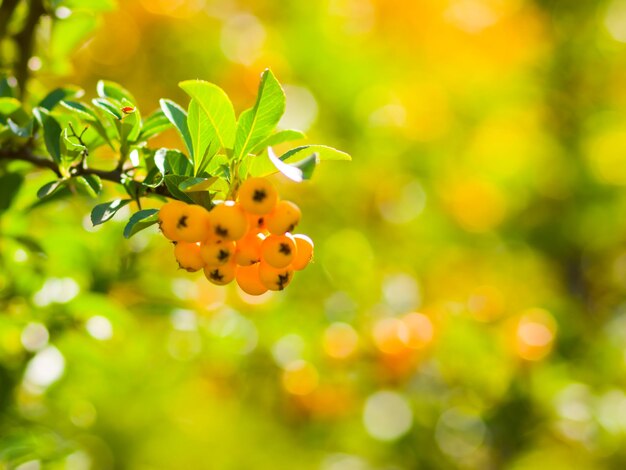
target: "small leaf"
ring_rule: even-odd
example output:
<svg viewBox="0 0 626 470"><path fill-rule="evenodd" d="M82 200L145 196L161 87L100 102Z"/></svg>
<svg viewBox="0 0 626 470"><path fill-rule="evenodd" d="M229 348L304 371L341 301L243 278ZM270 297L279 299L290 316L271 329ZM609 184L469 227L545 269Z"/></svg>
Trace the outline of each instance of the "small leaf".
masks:
<svg viewBox="0 0 626 470"><path fill-rule="evenodd" d="M188 203L192 203L193 201L187 194L179 189L180 184L188 179L188 177L176 175L165 175L165 184L169 191L171 195L180 200Z"/></svg>
<svg viewBox="0 0 626 470"><path fill-rule="evenodd" d="M75 113L85 120L90 121L99 121L99 117L92 108L85 104L81 102L77 102L73 101L64 100L60 102L63 107Z"/></svg>
<svg viewBox="0 0 626 470"><path fill-rule="evenodd" d="M111 81L103 80L98 81L96 89L99 97L104 98L113 98L113 99L121 102L124 98L132 103L136 103L135 99L130 92L123 87L117 83Z"/></svg>
<svg viewBox="0 0 626 470"><path fill-rule="evenodd" d="M37 192L37 196L40 200L53 194L58 190L67 184L67 180L56 180L46 184L40 188Z"/></svg>
<svg viewBox="0 0 626 470"><path fill-rule="evenodd" d="M306 158L313 153L317 153L319 161L351 161L351 156L346 153L328 146L320 145L305 145L289 150L280 157L281 160L289 163L296 162L305 158Z"/></svg>
<svg viewBox="0 0 626 470"><path fill-rule="evenodd" d="M21 127L10 118L7 121L8 126L15 135L19 137L26 138L31 137L33 133L33 120L30 120L26 126Z"/></svg>
<svg viewBox="0 0 626 470"><path fill-rule="evenodd" d="M32 253L40 256L44 256L46 255L45 251L39 242L33 238L23 235L15 235L9 237L11 238L20 244L25 248Z"/></svg>
<svg viewBox="0 0 626 470"><path fill-rule="evenodd" d="M16 173L7 173L0 176L0 213L5 212L10 207L22 184L24 180L23 175Z"/></svg>
<svg viewBox="0 0 626 470"><path fill-rule="evenodd" d="M44 131L44 141L47 149L52 158L56 163L60 164L61 160L61 153L60 142L62 129L56 119L50 115L48 111L43 108L34 108L33 113Z"/></svg>
<svg viewBox="0 0 626 470"><path fill-rule="evenodd" d="M73 180L76 184L77 189L82 192L86 195L91 197L96 198L102 189L102 183L100 177L96 175L91 174L89 175L83 175L73 178Z"/></svg>
<svg viewBox="0 0 626 470"><path fill-rule="evenodd" d="M0 78L0 97L16 97L19 95L18 86L17 80L13 77L5 77Z"/></svg>
<svg viewBox="0 0 626 470"><path fill-rule="evenodd" d="M191 192L208 190L218 179L217 177L204 178L202 177L194 177L186 180L180 183L177 187L182 191L187 192Z"/></svg>
<svg viewBox="0 0 626 470"><path fill-rule="evenodd" d="M255 154L264 150L268 147L277 145L282 143L296 140L300 140L306 138L305 134L303 132L296 130L281 130L269 136L259 143L256 147L250 151Z"/></svg>
<svg viewBox="0 0 626 470"><path fill-rule="evenodd" d="M141 117L138 109L133 107L131 112L125 112L121 120L118 124L121 144L124 149L127 149L130 143L134 142L138 137L141 130Z"/></svg>
<svg viewBox="0 0 626 470"><path fill-rule="evenodd" d="M117 199L109 202L96 205L92 210L91 215L91 221L94 227L109 220L122 208L128 204L133 201L130 199Z"/></svg>
<svg viewBox="0 0 626 470"><path fill-rule="evenodd" d="M280 85L270 70L266 69L262 74L255 105L242 113L237 124L237 128L234 147L234 158L239 159L244 157L262 141L270 135L278 123L285 110L285 95Z"/></svg>
<svg viewBox="0 0 626 470"><path fill-rule="evenodd" d="M187 115L184 109L174 102L166 99L161 99L160 101L161 109L165 115L178 131L190 155L193 155L193 147L187 121Z"/></svg>
<svg viewBox="0 0 626 470"><path fill-rule="evenodd" d="M187 176L191 176L193 172L193 169L186 156L179 150L162 148L155 152L154 159L155 164L159 169L163 175L169 174Z"/></svg>
<svg viewBox="0 0 626 470"><path fill-rule="evenodd" d="M273 163L277 170L285 176L293 181L298 182L303 182L303 171L299 168L285 163L278 158L274 153L270 146L267 150L267 154L269 159Z"/></svg>
<svg viewBox="0 0 626 470"><path fill-rule="evenodd" d="M160 108L145 119L142 126L142 130L138 140L143 141L147 140L152 137L170 128L172 125L167 117Z"/></svg>
<svg viewBox="0 0 626 470"><path fill-rule="evenodd" d="M93 104L100 109L101 109L114 118L118 121L122 119L123 115L121 111L121 106L117 106L116 103L112 103L109 99L103 98L94 98L92 101Z"/></svg>
<svg viewBox="0 0 626 470"><path fill-rule="evenodd" d="M61 150L62 156L67 157L72 160L80 156L84 152L86 151L86 147L79 143L73 142L70 137L68 133L68 129L67 128L62 131Z"/></svg>
<svg viewBox="0 0 626 470"><path fill-rule="evenodd" d="M40 102L38 106L46 109L50 111L58 104L62 101L68 98L79 98L85 93L81 88L74 86L68 86L64 87L58 88L52 91Z"/></svg>
<svg viewBox="0 0 626 470"><path fill-rule="evenodd" d="M144 209L146 210L141 210L132 215L129 221L124 229L124 237L129 238L138 232L158 222L158 209Z"/></svg>
<svg viewBox="0 0 626 470"><path fill-rule="evenodd" d="M148 172L146 176L141 183L144 186L151 188L155 188L161 185L164 180L164 176L156 166L153 166Z"/></svg>

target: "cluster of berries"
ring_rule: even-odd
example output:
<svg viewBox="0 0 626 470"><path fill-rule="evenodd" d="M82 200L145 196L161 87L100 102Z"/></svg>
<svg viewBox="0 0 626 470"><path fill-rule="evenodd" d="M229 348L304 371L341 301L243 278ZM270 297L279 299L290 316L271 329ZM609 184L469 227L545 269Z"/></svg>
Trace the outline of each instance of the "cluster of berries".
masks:
<svg viewBox="0 0 626 470"><path fill-rule="evenodd" d="M279 199L277 191L269 181L263 178L248 178L239 189L237 201L225 201L217 204L209 211L200 206L172 200L161 207L159 214L159 225L164 236L175 243L174 253L180 267L191 272L203 269L207 280L218 285L226 285L234 279L245 293L258 296L269 290L282 290L289 284L295 271L305 268L313 256L313 242L307 235L291 233L300 221L301 211L294 203Z"/></svg>

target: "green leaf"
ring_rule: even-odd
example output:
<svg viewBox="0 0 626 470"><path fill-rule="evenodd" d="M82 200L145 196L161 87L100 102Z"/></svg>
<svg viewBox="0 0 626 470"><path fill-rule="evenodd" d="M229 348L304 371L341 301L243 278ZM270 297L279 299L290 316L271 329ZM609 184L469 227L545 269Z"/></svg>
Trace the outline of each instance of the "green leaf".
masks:
<svg viewBox="0 0 626 470"><path fill-rule="evenodd" d="M183 108L171 100L161 99L160 101L161 109L167 118L178 131L190 155L193 155L193 147L187 121L187 115Z"/></svg>
<svg viewBox="0 0 626 470"><path fill-rule="evenodd" d="M121 110L121 106L115 105L118 103L112 103L109 99L105 98L95 98L91 101L95 106L104 111L109 115L116 119L118 121L122 119L123 115Z"/></svg>
<svg viewBox="0 0 626 470"><path fill-rule="evenodd" d="M274 153L270 146L267 150L267 155L269 159L276 169L285 176L293 181L298 182L302 182L304 178L303 171L299 168L295 166L287 164L281 161Z"/></svg>
<svg viewBox="0 0 626 470"><path fill-rule="evenodd" d="M130 113L125 113L119 124L120 142L121 140L122 147L127 148L129 143L134 142L138 137L141 130L141 117L138 109L134 108Z"/></svg>
<svg viewBox="0 0 626 470"><path fill-rule="evenodd" d="M217 177L203 178L205 177L193 177L179 183L178 187L181 191L188 192L204 191L209 189L218 179Z"/></svg>
<svg viewBox="0 0 626 470"><path fill-rule="evenodd" d="M33 120L30 120L26 126L21 127L10 118L7 121L8 126L15 135L19 137L26 138L31 137L33 133Z"/></svg>
<svg viewBox="0 0 626 470"><path fill-rule="evenodd" d="M0 97L16 97L19 95L18 88L17 80L13 77L9 77L3 76L5 77L0 78Z"/></svg>
<svg viewBox="0 0 626 470"><path fill-rule="evenodd" d="M59 104L74 113L82 119L90 123L89 124L97 133L111 148L115 150L110 138L97 113L89 106L81 102L67 101L63 101Z"/></svg>
<svg viewBox="0 0 626 470"><path fill-rule="evenodd" d="M230 100L224 91L219 87L209 82L198 80L187 80L179 83L179 87L185 91L199 106L207 116L206 128L202 131L207 134L204 138L215 151L214 153L221 148L232 148L234 140L236 125L235 115L233 106ZM205 153L195 156L202 158Z"/></svg>
<svg viewBox="0 0 626 470"><path fill-rule="evenodd" d="M62 155L72 158L72 159L77 157L87 150L85 146L76 141L75 143L72 139L78 140L75 137L70 137L67 127L62 131L62 136L61 145Z"/></svg>
<svg viewBox="0 0 626 470"><path fill-rule="evenodd" d="M219 154L213 157L208 164L204 170L207 173L211 175L219 175L221 172L221 167L225 166L228 167L229 159L227 155Z"/></svg>
<svg viewBox="0 0 626 470"><path fill-rule="evenodd" d="M77 102L68 100L64 100L60 102L63 107L75 113L83 119L89 121L99 121L99 117L92 108L85 104L81 102Z"/></svg>
<svg viewBox="0 0 626 470"><path fill-rule="evenodd" d="M138 140L143 141L147 140L152 137L168 129L172 125L167 117L160 108L145 119L142 126L142 130Z"/></svg>
<svg viewBox="0 0 626 470"><path fill-rule="evenodd" d="M198 175L210 160L217 152L219 148L219 142L213 134L211 122L208 115L203 111L196 100L192 99L190 102L188 112L188 125L192 142L193 152L194 174Z"/></svg>
<svg viewBox="0 0 626 470"><path fill-rule="evenodd" d="M109 202L96 205L92 210L91 215L91 221L94 227L109 220L122 208L128 204L133 201L130 199L116 199Z"/></svg>
<svg viewBox="0 0 626 470"><path fill-rule="evenodd" d="M15 98L9 97L0 97L0 115L5 116L9 116L19 109L21 108L21 102Z"/></svg>
<svg viewBox="0 0 626 470"><path fill-rule="evenodd" d="M148 172L146 176L141 183L144 186L151 188L155 188L161 185L164 181L164 177L160 170L156 166L151 168Z"/></svg>
<svg viewBox="0 0 626 470"><path fill-rule="evenodd" d="M73 182L74 181L78 190L88 196L95 198L98 196L102 189L102 184L101 180L99 176L90 174L91 175L83 175L73 178Z"/></svg>
<svg viewBox="0 0 626 470"><path fill-rule="evenodd" d="M305 145L289 150L280 157L281 160L286 162L293 163L308 157L313 153L317 153L319 161L351 161L351 155L331 147L322 145Z"/></svg>
<svg viewBox="0 0 626 470"><path fill-rule="evenodd" d="M269 136L260 142L256 147L250 151L255 154L264 150L268 147L277 145L282 143L296 140L300 140L306 138L305 134L303 132L296 130L281 130Z"/></svg>
<svg viewBox="0 0 626 470"><path fill-rule="evenodd" d="M32 253L42 256L46 255L45 251L39 242L33 238L23 235L12 235L10 237Z"/></svg>
<svg viewBox="0 0 626 470"><path fill-rule="evenodd" d="M67 184L67 180L56 180L46 184L40 188L37 192L37 196L40 200L53 194L63 187Z"/></svg>
<svg viewBox="0 0 626 470"><path fill-rule="evenodd" d="M237 124L237 128L234 147L234 158L239 159L246 156L261 142L270 135L278 123L285 110L285 95L280 85L270 70L266 69L262 74L256 101L255 105L242 113Z"/></svg>
<svg viewBox="0 0 626 470"><path fill-rule="evenodd" d="M206 208L206 209L210 210L213 206L212 200L214 195L207 191L194 191L185 193L194 203L201 206Z"/></svg>
<svg viewBox="0 0 626 470"><path fill-rule="evenodd" d="M129 221L124 229L124 237L129 238L140 231L158 222L158 209L144 209L146 210L141 210L132 215Z"/></svg>
<svg viewBox="0 0 626 470"><path fill-rule="evenodd" d="M61 163L61 154L60 141L62 129L56 119L49 114L49 111L43 108L36 108L32 111L44 132L44 142L49 153L54 161L59 164Z"/></svg>
<svg viewBox="0 0 626 470"><path fill-rule="evenodd" d="M179 150L162 148L155 152L154 159L155 164L159 169L163 175L169 174L187 176L191 176L193 172L193 169L186 156Z"/></svg>
<svg viewBox="0 0 626 470"><path fill-rule="evenodd" d="M40 102L38 106L46 109L50 111L58 104L62 101L68 98L79 98L85 93L80 87L70 86L58 88L52 91Z"/></svg>
<svg viewBox="0 0 626 470"><path fill-rule="evenodd" d="M134 105L136 101L132 94L127 90L123 87L117 83L111 81L103 80L98 81L96 89L99 97L104 98L111 98L120 102L125 99L129 101Z"/></svg>
<svg viewBox="0 0 626 470"><path fill-rule="evenodd" d="M5 212L10 207L22 184L25 178L21 174L15 173L7 173L0 176L0 213Z"/></svg>
<svg viewBox="0 0 626 470"><path fill-rule="evenodd" d="M179 185L188 179L188 177L176 175L165 175L165 184L169 191L175 198L188 203L192 203L194 201L187 194L179 189Z"/></svg>

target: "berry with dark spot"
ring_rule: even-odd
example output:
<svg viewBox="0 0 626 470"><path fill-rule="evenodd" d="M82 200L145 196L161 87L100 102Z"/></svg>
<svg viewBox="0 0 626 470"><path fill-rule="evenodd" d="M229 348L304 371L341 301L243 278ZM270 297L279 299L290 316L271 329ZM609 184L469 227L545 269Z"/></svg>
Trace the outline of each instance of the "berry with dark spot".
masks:
<svg viewBox="0 0 626 470"><path fill-rule="evenodd" d="M292 263L296 253L296 246L295 241L290 234L286 234L282 235L268 235L263 241L261 247L261 259L275 268L283 268Z"/></svg>
<svg viewBox="0 0 626 470"><path fill-rule="evenodd" d="M258 177L253 177L244 181L239 189L238 195L238 199L245 211L252 214L261 215L267 214L273 210L278 201L278 194L271 182L264 178Z"/></svg>

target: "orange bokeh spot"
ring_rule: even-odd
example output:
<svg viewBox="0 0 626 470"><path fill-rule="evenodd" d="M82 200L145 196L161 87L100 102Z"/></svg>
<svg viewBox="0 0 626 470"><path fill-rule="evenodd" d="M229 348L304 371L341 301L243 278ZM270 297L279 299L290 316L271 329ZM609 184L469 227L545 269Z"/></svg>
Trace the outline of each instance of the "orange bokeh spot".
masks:
<svg viewBox="0 0 626 470"><path fill-rule="evenodd" d="M412 349L420 349L425 347L432 341L434 334L434 328L430 318L423 314L419 313L409 313L402 318L402 321L406 327L408 332L406 346Z"/></svg>
<svg viewBox="0 0 626 470"><path fill-rule="evenodd" d="M402 352L406 349L409 338L409 332L407 327L404 322L396 318L383 318L375 324L372 332L375 345L381 351L386 354L394 355Z"/></svg>
<svg viewBox="0 0 626 470"><path fill-rule="evenodd" d="M283 373L282 380L283 386L287 392L293 395L302 396L310 394L317 388L319 381L319 375L317 369L311 364L303 360L296 360L287 365Z"/></svg>
<svg viewBox="0 0 626 470"><path fill-rule="evenodd" d="M531 309L523 314L519 321L515 332L516 338L515 346L517 354L523 359L530 361L537 361L542 359L549 354L552 348L555 336L556 329L556 325L554 320L550 313L542 309Z"/></svg>
<svg viewBox="0 0 626 470"><path fill-rule="evenodd" d="M322 343L323 349L326 354L332 358L337 359L346 359L354 354L358 346L359 338L358 334L352 326L346 323L336 322L327 327L323 334Z"/></svg>

